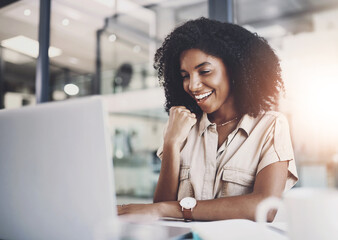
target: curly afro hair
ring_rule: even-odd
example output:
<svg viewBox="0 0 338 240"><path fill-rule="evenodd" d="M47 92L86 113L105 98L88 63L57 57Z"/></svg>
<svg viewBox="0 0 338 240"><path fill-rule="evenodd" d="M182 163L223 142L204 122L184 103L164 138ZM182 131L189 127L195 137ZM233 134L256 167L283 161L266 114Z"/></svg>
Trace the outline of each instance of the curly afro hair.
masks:
<svg viewBox="0 0 338 240"><path fill-rule="evenodd" d="M162 45L157 51L155 55L154 67L158 73L160 85L164 87L166 100L165 107L167 113L172 106L184 106L199 116L202 111L195 101L189 94L184 91L182 78L180 72L180 56L183 51L190 49L198 49L210 55L220 58L226 67L229 75L230 83L230 88L234 96L235 108L240 115L248 114L255 117L261 112L269 110L278 105L279 96L279 92L284 90L284 85L281 76L281 70L278 58L265 39L237 25L229 23L225 23L205 18L200 18L195 20L191 20L173 30L165 39Z"/></svg>

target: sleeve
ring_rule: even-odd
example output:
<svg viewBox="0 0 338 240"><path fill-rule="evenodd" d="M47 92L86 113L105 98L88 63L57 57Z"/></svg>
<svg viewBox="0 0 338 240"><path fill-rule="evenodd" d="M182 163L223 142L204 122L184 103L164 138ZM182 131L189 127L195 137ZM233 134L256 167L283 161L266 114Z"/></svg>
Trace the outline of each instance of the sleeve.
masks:
<svg viewBox="0 0 338 240"><path fill-rule="evenodd" d="M274 126L268 135L267 140L263 147L260 161L258 165L257 174L264 168L269 165L276 162L281 161L288 161L288 175L285 190L286 191L292 188L297 182L298 178L294 156L292 144L290 134L288 122L284 115L280 114L276 118Z"/></svg>
<svg viewBox="0 0 338 240"><path fill-rule="evenodd" d="M168 121L165 125L163 132L163 137L162 142L160 146L157 151L156 155L158 156L161 161L162 161L163 149L164 137L168 127L168 123L169 123Z"/></svg>

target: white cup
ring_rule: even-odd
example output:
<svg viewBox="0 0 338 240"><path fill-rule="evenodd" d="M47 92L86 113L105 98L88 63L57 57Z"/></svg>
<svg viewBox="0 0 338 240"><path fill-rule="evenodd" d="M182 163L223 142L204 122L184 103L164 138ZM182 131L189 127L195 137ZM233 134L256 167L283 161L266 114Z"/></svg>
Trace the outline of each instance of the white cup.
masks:
<svg viewBox="0 0 338 240"><path fill-rule="evenodd" d="M266 222L267 214L270 209L276 209L283 207L286 212L286 220L288 227L288 234L291 240L338 240L338 191L333 189L296 188L291 190L284 195L282 200L274 197L263 200L258 206L256 212L256 222Z"/></svg>

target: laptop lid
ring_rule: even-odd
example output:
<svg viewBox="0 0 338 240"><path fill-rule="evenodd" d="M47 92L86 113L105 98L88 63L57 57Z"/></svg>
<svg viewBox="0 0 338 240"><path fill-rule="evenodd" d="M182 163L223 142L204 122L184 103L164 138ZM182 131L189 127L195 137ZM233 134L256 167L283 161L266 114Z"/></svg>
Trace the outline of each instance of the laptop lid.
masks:
<svg viewBox="0 0 338 240"><path fill-rule="evenodd" d="M98 98L88 98L61 102L47 103L32 107L25 107L20 109L0 111L0 239L59 239L93 239L95 228L98 224L116 216L115 200L112 165L112 147L103 104Z"/></svg>

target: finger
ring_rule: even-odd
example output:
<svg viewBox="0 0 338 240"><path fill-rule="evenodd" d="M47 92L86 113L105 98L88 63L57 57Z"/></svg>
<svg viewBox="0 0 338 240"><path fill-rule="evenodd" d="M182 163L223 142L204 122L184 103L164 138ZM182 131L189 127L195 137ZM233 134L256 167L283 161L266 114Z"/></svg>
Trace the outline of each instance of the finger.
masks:
<svg viewBox="0 0 338 240"><path fill-rule="evenodd" d="M117 214L120 215L122 214L122 210L121 206L118 205L117 208Z"/></svg>
<svg viewBox="0 0 338 240"><path fill-rule="evenodd" d="M195 125L197 121L197 119L195 117L193 120L193 125Z"/></svg>
<svg viewBox="0 0 338 240"><path fill-rule="evenodd" d="M184 106L173 106L174 108L179 109L188 109Z"/></svg>
<svg viewBox="0 0 338 240"><path fill-rule="evenodd" d="M173 110L173 113L176 114L184 113L191 114L191 111L189 109L185 108L177 108Z"/></svg>
<svg viewBox="0 0 338 240"><path fill-rule="evenodd" d="M187 109L180 109L177 111L191 114L191 111Z"/></svg>
<svg viewBox="0 0 338 240"><path fill-rule="evenodd" d="M170 108L170 112L171 111L179 109L186 108L183 106L173 106Z"/></svg>
<svg viewBox="0 0 338 240"><path fill-rule="evenodd" d="M196 114L192 113L188 110L189 111L181 111L181 114L185 114L184 115L189 117L192 118L196 118Z"/></svg>
<svg viewBox="0 0 338 240"><path fill-rule="evenodd" d="M118 216L119 215L125 214L126 210L126 205L124 204L120 205L117 205Z"/></svg>
<svg viewBox="0 0 338 240"><path fill-rule="evenodd" d="M194 113L190 113L190 115L192 118L196 118L196 114Z"/></svg>
<svg viewBox="0 0 338 240"><path fill-rule="evenodd" d="M173 111L180 111L185 110L191 112L184 106L174 106L170 108L170 112Z"/></svg>

